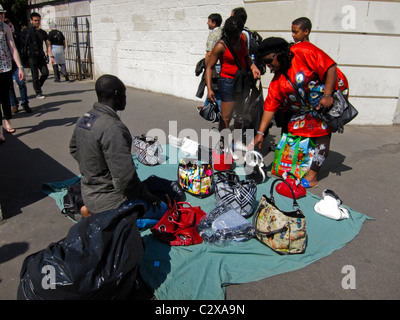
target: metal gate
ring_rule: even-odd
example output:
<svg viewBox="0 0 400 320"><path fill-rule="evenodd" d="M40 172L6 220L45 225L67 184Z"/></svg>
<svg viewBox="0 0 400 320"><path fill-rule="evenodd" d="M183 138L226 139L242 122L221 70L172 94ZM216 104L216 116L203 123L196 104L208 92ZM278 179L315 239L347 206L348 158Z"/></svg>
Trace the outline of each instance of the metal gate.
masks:
<svg viewBox="0 0 400 320"><path fill-rule="evenodd" d="M93 68L91 32L90 16L76 16L78 17L56 18L55 21L57 27L64 35L66 42L66 47L65 54L67 71L70 76L70 79L80 80L87 79L93 79Z"/></svg>

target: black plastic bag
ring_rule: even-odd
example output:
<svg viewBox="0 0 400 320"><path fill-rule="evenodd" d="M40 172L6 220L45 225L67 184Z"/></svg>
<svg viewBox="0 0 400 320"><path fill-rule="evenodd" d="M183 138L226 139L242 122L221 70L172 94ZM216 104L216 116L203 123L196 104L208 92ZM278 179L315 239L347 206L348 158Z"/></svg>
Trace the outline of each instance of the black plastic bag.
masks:
<svg viewBox="0 0 400 320"><path fill-rule="evenodd" d="M133 295L137 295L138 273L137 264L144 252L142 240L136 224L137 217L144 214L144 207L140 205L126 205L118 209L110 210L99 213L82 220L72 227L65 238L55 243L50 244L47 248L25 258L20 274L20 282L17 295L18 300L112 300L129 299Z"/></svg>

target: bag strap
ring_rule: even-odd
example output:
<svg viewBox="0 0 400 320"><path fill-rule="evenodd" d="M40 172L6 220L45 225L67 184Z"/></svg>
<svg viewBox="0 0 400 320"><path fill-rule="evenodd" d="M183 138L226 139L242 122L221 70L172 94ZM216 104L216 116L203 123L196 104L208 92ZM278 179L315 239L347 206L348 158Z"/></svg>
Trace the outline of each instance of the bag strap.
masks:
<svg viewBox="0 0 400 320"><path fill-rule="evenodd" d="M291 172L294 174L296 168L297 160L297 155L301 138L300 136L294 139L293 136L291 136L295 142L295 148L294 157L292 163L294 162L295 164L294 166L292 165L292 168L290 172ZM283 152L287 143L288 135L287 133L286 139L281 147L278 154L276 166L278 167L276 170L277 173L280 163L282 158Z"/></svg>
<svg viewBox="0 0 400 320"><path fill-rule="evenodd" d="M238 58L237 57L235 52L231 46L231 45L227 39L225 38L223 39L221 39L225 44L231 53L239 70L243 69Z"/></svg>
<svg viewBox="0 0 400 320"><path fill-rule="evenodd" d="M296 185L299 185L300 183L300 179L297 177L296 177L294 173L287 171L286 171L282 174L282 178L285 180L289 177L287 176L292 176L296 182Z"/></svg>
<svg viewBox="0 0 400 320"><path fill-rule="evenodd" d="M292 188L288 182L281 178L276 178L278 179L275 179L271 186L270 191L270 199L272 203L276 206L273 194L275 184L280 181L285 183L288 187L292 194L293 198L293 208L298 207L299 207L298 202L297 204L296 198L294 192ZM278 209L280 210L279 207Z"/></svg>

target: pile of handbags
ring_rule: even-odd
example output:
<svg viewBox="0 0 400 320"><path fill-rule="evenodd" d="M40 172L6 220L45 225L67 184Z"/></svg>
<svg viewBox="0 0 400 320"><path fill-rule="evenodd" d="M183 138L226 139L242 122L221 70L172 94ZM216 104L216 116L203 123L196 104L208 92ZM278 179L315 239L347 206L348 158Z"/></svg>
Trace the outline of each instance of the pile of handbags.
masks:
<svg viewBox="0 0 400 320"><path fill-rule="evenodd" d="M301 185L298 165L296 170L284 170L279 172L280 176L272 182L269 195L262 195L260 200L256 203L257 185L267 180L262 155L255 151L246 152L245 166L250 167L244 180L240 179L233 168L231 159L227 158L228 153L221 140L213 152L202 147L196 142L186 138L180 139L169 135L170 145L179 148L189 157L180 159L177 170L177 184L184 192L201 199L215 195L215 207L208 214L202 210L200 206L191 206L189 202L175 201L151 231L159 240L172 246L179 245L192 245L204 242L219 245L224 245L233 241L244 241L255 238L279 254L300 254L306 252L307 238L306 218L296 200L306 196L307 190ZM341 201L335 193L326 189L323 194L324 199L315 205L314 209L317 213L336 220L344 219L349 217L348 211L341 205ZM282 206L277 204L274 196L275 192L290 199L292 207L290 210L282 210ZM275 152L281 157L283 146ZM294 141L296 152L300 141Z"/></svg>

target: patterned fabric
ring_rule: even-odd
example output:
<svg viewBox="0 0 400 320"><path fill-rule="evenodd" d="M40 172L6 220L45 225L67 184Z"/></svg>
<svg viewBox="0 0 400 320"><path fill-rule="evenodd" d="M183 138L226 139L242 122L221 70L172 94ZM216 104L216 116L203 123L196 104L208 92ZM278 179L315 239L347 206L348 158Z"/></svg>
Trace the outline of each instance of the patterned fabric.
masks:
<svg viewBox="0 0 400 320"><path fill-rule="evenodd" d="M4 29L5 24L1 22L0 23L0 73L9 72L12 68L12 59L10 51L8 46L6 33Z"/></svg>
<svg viewBox="0 0 400 320"><path fill-rule="evenodd" d="M151 166L156 165L160 163L161 148L159 144L156 139L148 138L150 137L140 136L136 136L133 141L134 146L136 150L138 161L146 165L150 165Z"/></svg>
<svg viewBox="0 0 400 320"><path fill-rule="evenodd" d="M222 30L220 27L216 27L209 33L206 44L206 51L211 52L213 49L215 45L221 37L222 35Z"/></svg>
<svg viewBox="0 0 400 320"><path fill-rule="evenodd" d="M304 253L306 246L307 239L306 232L306 222L305 217L299 209L297 211L289 212L283 212L276 206L272 197L268 199L264 194L260 200L256 215L255 214L254 224L256 231L256 235L259 240L276 252L282 254L297 254Z"/></svg>
<svg viewBox="0 0 400 320"><path fill-rule="evenodd" d="M219 172L217 174L218 178L216 182L215 189L215 197L217 202L217 206L222 205L229 206L244 217L250 216L253 212L254 208L254 203L256 195L257 189L257 183L253 180L248 180L240 181L237 175L233 171L229 171L229 173Z"/></svg>
<svg viewBox="0 0 400 320"><path fill-rule="evenodd" d="M182 159L179 164L178 169L178 181L183 190L197 197L201 198L206 197L212 194L214 185L213 168L211 164L202 164L192 163L187 159Z"/></svg>
<svg viewBox="0 0 400 320"><path fill-rule="evenodd" d="M331 132L327 126L316 114L315 108L317 107L324 93L326 77L326 72L335 62L325 52L308 42L302 42L292 46L291 50L294 56L287 74L293 84L298 89L299 93L308 104L306 106L283 74L276 74L270 84L267 97L264 104L264 110L269 111L276 111L280 109L286 110L290 109L295 112L289 124L289 132L295 135L299 135L305 137L315 137L327 135ZM337 76L338 80L335 89L342 91L344 96L348 96L348 82L341 70L337 69Z"/></svg>

